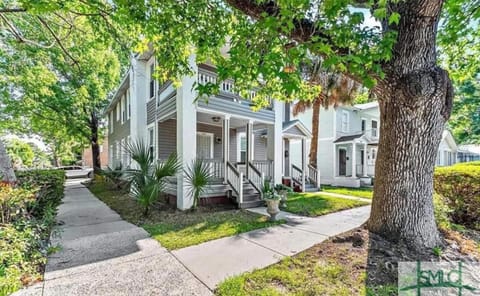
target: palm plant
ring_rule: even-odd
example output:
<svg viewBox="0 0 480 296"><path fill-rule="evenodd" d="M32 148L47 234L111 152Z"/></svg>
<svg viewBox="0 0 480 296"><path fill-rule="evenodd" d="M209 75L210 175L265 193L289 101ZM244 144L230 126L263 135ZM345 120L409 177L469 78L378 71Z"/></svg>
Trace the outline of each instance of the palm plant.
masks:
<svg viewBox="0 0 480 296"><path fill-rule="evenodd" d="M201 159L194 159L191 165L186 168L185 173L185 177L189 188L189 192L193 197L193 202L192 209L197 209L199 199L202 194L206 192L208 184L210 183L214 176L209 165Z"/></svg>
<svg viewBox="0 0 480 296"><path fill-rule="evenodd" d="M321 91L315 99L311 101L300 100L293 106L292 111L293 116L296 116L307 111L308 109L312 108L312 139L310 148L309 159L309 164L317 168L317 154L318 148L319 126L320 108L322 107L327 108L332 106L335 107L342 104L351 104L355 98L357 93L361 90L361 85L344 75L339 73L328 72L321 67L321 61L312 63L312 65L305 66L304 73L307 73L305 78L309 80L312 84L320 85L322 89Z"/></svg>
<svg viewBox="0 0 480 296"><path fill-rule="evenodd" d="M171 154L165 162L159 164L155 163L155 159L153 153L145 143L144 141L140 140L128 144L124 147L138 166L126 170L126 175L130 183L131 193L134 198L144 207L144 215L148 215L150 208L157 200L160 193L164 192L166 184L166 178L177 174L181 167L181 163L175 153Z"/></svg>

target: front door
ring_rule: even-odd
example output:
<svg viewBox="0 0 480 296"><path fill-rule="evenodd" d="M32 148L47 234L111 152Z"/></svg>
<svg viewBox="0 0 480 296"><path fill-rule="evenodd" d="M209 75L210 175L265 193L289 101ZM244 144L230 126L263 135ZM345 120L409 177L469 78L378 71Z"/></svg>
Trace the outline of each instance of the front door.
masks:
<svg viewBox="0 0 480 296"><path fill-rule="evenodd" d="M197 158L204 159L212 159L213 157L213 136L212 134L204 133L197 133Z"/></svg>
<svg viewBox="0 0 480 296"><path fill-rule="evenodd" d="M339 175L342 176L346 176L346 160L347 162L346 155L346 150L344 149L340 149L339 152Z"/></svg>

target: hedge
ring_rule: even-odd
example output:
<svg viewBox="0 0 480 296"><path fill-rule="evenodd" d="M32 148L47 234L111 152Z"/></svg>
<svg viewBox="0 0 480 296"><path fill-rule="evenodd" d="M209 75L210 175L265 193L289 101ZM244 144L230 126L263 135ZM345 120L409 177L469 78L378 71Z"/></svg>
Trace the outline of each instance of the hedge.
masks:
<svg viewBox="0 0 480 296"><path fill-rule="evenodd" d="M0 187L0 296L7 295L19 289L24 285L40 280L48 251L48 242L51 230L55 223L56 209L60 203L63 195L64 172L57 170L35 170L31 171L17 172L18 183L14 185L4 185Z"/></svg>
<svg viewBox="0 0 480 296"><path fill-rule="evenodd" d="M461 163L447 167L440 167L436 168L435 173L434 184L435 192L443 197L451 210L450 216L453 223L460 224L470 228L480 230L480 162L474 162L470 163Z"/></svg>

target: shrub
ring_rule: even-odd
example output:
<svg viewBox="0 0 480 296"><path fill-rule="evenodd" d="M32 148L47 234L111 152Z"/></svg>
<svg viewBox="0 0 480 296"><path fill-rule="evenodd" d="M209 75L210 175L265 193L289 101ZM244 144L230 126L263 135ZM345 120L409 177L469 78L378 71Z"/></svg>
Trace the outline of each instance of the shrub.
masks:
<svg viewBox="0 0 480 296"><path fill-rule="evenodd" d="M480 229L480 224L479 220L480 212L480 163L460 163L456 165L448 167L438 167L435 171L434 187L436 193L441 195L445 200L448 206L452 211L450 215L452 222L476 229Z"/></svg>
<svg viewBox="0 0 480 296"><path fill-rule="evenodd" d="M63 195L64 172L52 170L34 170L34 171L17 172L18 184L14 187L10 185L0 187L0 200L2 219L0 226L0 295L7 295L22 287L41 278L41 270L46 261L46 257L50 232L55 222L56 208L59 204Z"/></svg>

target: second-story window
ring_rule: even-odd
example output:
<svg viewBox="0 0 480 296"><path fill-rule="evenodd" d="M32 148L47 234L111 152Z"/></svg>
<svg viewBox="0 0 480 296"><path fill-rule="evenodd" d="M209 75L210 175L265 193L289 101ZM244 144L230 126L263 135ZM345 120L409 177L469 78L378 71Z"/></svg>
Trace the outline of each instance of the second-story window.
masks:
<svg viewBox="0 0 480 296"><path fill-rule="evenodd" d="M341 126L342 132L348 132L349 126L349 115L348 111L343 111L342 116Z"/></svg>
<svg viewBox="0 0 480 296"><path fill-rule="evenodd" d="M110 113L109 119L110 129L110 130L111 135L114 131L114 113L113 109Z"/></svg>
<svg viewBox="0 0 480 296"><path fill-rule="evenodd" d="M371 132L372 137L378 137L378 122L376 120L372 120L371 125L372 123L372 127Z"/></svg>
<svg viewBox="0 0 480 296"><path fill-rule="evenodd" d="M155 93L155 84L154 75L155 67L153 63L150 66L150 74L149 91L149 98L152 99L154 97Z"/></svg>
<svg viewBox="0 0 480 296"><path fill-rule="evenodd" d="M362 119L361 122L361 129L362 133L364 133L366 129L366 119Z"/></svg>
<svg viewBox="0 0 480 296"><path fill-rule="evenodd" d="M121 120L122 124L126 121L126 117L125 102L125 95L123 95L121 99L120 105L121 107Z"/></svg>
<svg viewBox="0 0 480 296"><path fill-rule="evenodd" d="M129 88L126 92L127 110L127 120L130 119L131 115L131 103L130 92Z"/></svg>
<svg viewBox="0 0 480 296"><path fill-rule="evenodd" d="M117 102L115 107L116 111L116 121L119 121L120 119L120 109L119 102Z"/></svg>

